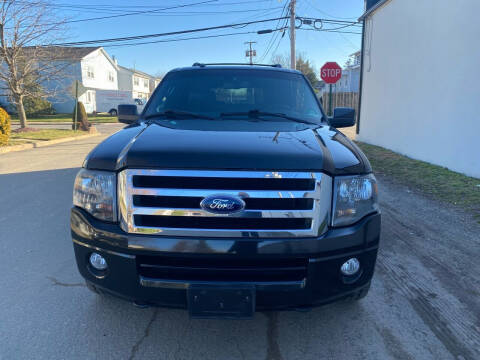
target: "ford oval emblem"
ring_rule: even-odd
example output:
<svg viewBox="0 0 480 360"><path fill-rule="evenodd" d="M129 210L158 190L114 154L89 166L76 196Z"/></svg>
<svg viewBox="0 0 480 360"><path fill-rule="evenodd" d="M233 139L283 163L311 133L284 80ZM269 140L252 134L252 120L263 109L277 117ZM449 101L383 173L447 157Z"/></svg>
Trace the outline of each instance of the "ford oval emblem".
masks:
<svg viewBox="0 0 480 360"><path fill-rule="evenodd" d="M213 195L205 198L200 202L200 207L206 211L217 214L229 214L238 212L242 211L245 207L245 202L240 198L234 196L226 195Z"/></svg>

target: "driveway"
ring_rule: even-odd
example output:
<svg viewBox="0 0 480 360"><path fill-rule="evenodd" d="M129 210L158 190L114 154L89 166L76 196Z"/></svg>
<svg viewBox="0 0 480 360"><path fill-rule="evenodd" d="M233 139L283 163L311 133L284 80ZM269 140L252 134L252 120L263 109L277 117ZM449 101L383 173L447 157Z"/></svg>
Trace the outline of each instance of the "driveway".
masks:
<svg viewBox="0 0 480 360"><path fill-rule="evenodd" d="M257 313L252 321L190 320L185 311L153 308L139 309L126 302L110 297L99 297L87 290L76 268L69 231L69 217L73 180L85 156L103 137L94 137L70 143L0 155L0 359L134 359L148 358L171 359L302 359L480 359L480 266L478 260L480 253L480 225L460 211L427 199L384 178L380 178L381 204L383 215L381 250L371 291L365 299L357 303L336 303L316 309L308 313L288 312ZM120 125L108 125L104 131L113 132Z"/></svg>

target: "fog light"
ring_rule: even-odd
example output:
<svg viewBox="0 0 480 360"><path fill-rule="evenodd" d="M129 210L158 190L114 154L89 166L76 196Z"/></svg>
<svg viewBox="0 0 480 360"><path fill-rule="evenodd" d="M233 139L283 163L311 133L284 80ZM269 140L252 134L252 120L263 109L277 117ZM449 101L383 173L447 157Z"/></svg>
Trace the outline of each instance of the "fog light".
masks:
<svg viewBox="0 0 480 360"><path fill-rule="evenodd" d="M360 263L358 259L356 258L352 258L348 260L341 266L341 271L343 275L349 276L354 275L359 271L360 267Z"/></svg>
<svg viewBox="0 0 480 360"><path fill-rule="evenodd" d="M97 270L103 270L107 269L107 263L104 257L103 258L100 254L93 252L90 256L89 261L93 268Z"/></svg>

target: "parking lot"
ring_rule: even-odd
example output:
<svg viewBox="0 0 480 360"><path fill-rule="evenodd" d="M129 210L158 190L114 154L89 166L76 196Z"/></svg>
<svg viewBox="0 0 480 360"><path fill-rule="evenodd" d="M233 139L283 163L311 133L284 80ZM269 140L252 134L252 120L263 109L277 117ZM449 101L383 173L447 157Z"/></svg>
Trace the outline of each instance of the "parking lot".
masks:
<svg viewBox="0 0 480 360"><path fill-rule="evenodd" d="M186 311L154 308L140 309L129 303L110 297L99 297L87 290L76 268L69 231L69 218L73 180L85 156L105 136L99 136L73 142L0 155L0 302L0 359L90 359L97 358L133 359L148 358L171 359L303 359L480 359L480 267L478 260L480 246L480 224L464 212L426 198L402 186L395 185L387 178L379 178L383 217L381 248L371 291L367 297L358 303L336 303L307 312L279 312L257 313L252 321L190 320ZM102 125L101 131L106 135L122 127L118 124Z"/></svg>

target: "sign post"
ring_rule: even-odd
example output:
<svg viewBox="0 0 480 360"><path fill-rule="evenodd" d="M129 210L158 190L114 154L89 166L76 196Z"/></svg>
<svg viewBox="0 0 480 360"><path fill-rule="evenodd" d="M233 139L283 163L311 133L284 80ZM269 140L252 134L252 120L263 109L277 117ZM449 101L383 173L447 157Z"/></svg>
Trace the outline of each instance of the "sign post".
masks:
<svg viewBox="0 0 480 360"><path fill-rule="evenodd" d="M332 84L329 84L329 97L328 114L330 116L332 116Z"/></svg>
<svg viewBox="0 0 480 360"><path fill-rule="evenodd" d="M342 70L340 66L335 62L326 62L322 67L320 73L322 79L325 83L329 84L329 98L328 115L332 117L332 84L335 84L341 78L342 74Z"/></svg>
<svg viewBox="0 0 480 360"><path fill-rule="evenodd" d="M78 80L76 80L75 83L75 109L74 126L74 131L78 130L77 129L77 125L78 109Z"/></svg>
<svg viewBox="0 0 480 360"><path fill-rule="evenodd" d="M87 91L87 90L79 80L75 80L75 81L70 88L70 93L74 96L75 100L74 117L74 130L78 129L77 128L78 110L78 98Z"/></svg>

